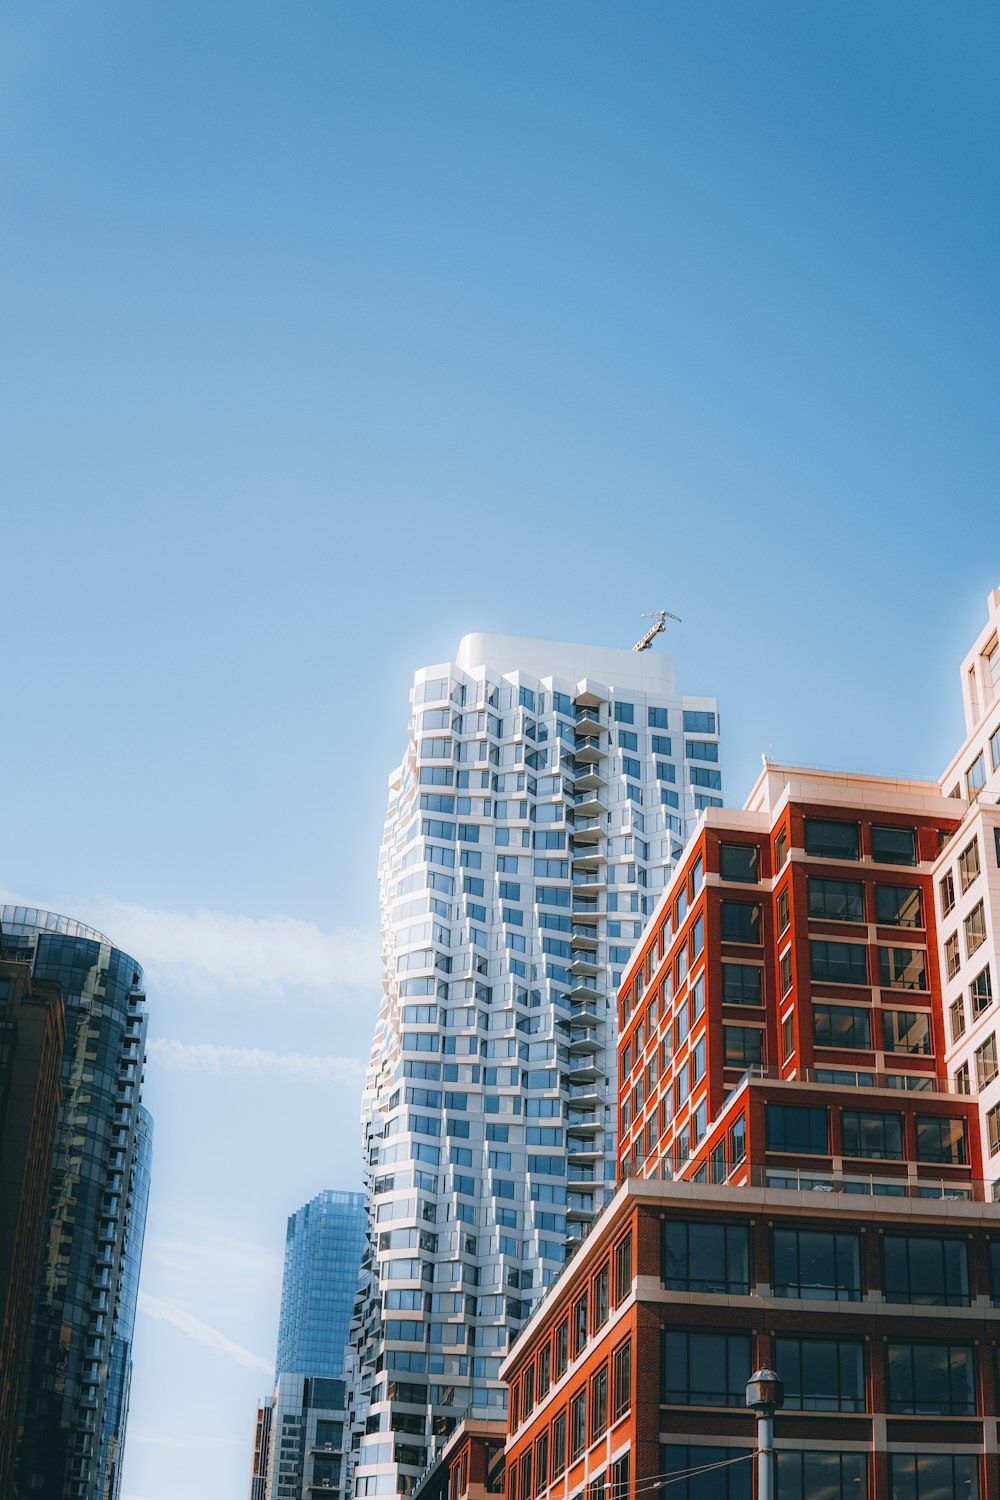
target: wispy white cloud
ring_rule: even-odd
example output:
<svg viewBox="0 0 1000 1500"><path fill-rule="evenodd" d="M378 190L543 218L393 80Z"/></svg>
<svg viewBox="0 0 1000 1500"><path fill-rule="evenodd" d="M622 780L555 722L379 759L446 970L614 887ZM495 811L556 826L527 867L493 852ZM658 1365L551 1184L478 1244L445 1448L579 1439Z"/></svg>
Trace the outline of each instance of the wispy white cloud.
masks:
<svg viewBox="0 0 1000 1500"><path fill-rule="evenodd" d="M147 1316L167 1323L191 1338L218 1352L226 1355L245 1367L257 1369L271 1373L272 1367L268 1360L230 1339L221 1331L197 1318L186 1309L171 1301L140 1291L138 1302L138 1311Z"/></svg>
<svg viewBox="0 0 1000 1500"><path fill-rule="evenodd" d="M324 990L328 994L360 989L379 991L381 983L378 934L376 930L340 927L327 930L312 922L282 914L258 918L201 908L193 912L163 910L120 901L99 899L72 903L72 914L107 934L113 942L141 963L149 980L175 979L202 995L233 988L274 991L276 998L289 991ZM0 903L33 904L9 892L0 890Z"/></svg>
<svg viewBox="0 0 1000 1500"><path fill-rule="evenodd" d="M192 1239L164 1238L147 1233L144 1243L143 1256L144 1275L158 1271L173 1277L191 1275L202 1278L208 1273L221 1272L228 1280L237 1277L265 1279L272 1282L281 1276L282 1255L278 1248L273 1249L227 1235L211 1237L207 1234Z"/></svg>
<svg viewBox="0 0 1000 1500"><path fill-rule="evenodd" d="M224 1044L188 1043L178 1040L153 1038L146 1044L149 1057L159 1065L218 1076L236 1076L292 1080L320 1084L354 1083L364 1075L364 1063L357 1058L287 1052L283 1053L263 1049L238 1047Z"/></svg>
<svg viewBox="0 0 1000 1500"><path fill-rule="evenodd" d="M130 1427L128 1431L128 1441L130 1445L137 1444L180 1451L194 1450L203 1451L230 1449L245 1449L247 1445L244 1440L234 1437L201 1437L186 1435L157 1434L134 1430ZM141 1497L131 1497L131 1500L141 1500Z"/></svg>
<svg viewBox="0 0 1000 1500"><path fill-rule="evenodd" d="M191 913L161 910L117 902L97 911L101 927L118 945L137 959L151 978L177 973L200 988L242 988L286 990L291 987L334 989L380 987L381 978L377 932L350 928L324 929L311 922L281 914L259 918L203 909Z"/></svg>

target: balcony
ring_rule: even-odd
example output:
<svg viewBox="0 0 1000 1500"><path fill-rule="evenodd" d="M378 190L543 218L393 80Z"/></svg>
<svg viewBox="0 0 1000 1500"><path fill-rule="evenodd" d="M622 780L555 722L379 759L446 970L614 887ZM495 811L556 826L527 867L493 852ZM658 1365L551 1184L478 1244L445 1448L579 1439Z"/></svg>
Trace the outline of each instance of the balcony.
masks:
<svg viewBox="0 0 1000 1500"><path fill-rule="evenodd" d="M571 1000L596 1001L604 998L603 990L599 988L593 977L587 976L578 976L574 981L570 994Z"/></svg>
<svg viewBox="0 0 1000 1500"><path fill-rule="evenodd" d="M606 752L602 745L599 737L577 735L575 744L573 748L574 758L578 765L591 766L596 764L605 757Z"/></svg>
<svg viewBox="0 0 1000 1500"><path fill-rule="evenodd" d="M603 1130L604 1124L602 1116L597 1109L590 1109L571 1107L566 1112L565 1118L568 1129L579 1135L588 1134L592 1135Z"/></svg>
<svg viewBox="0 0 1000 1500"><path fill-rule="evenodd" d="M602 1145L595 1139L587 1139L582 1137L578 1139L570 1138L567 1142L567 1159L571 1165L579 1163L592 1163L601 1159L604 1153Z"/></svg>
<svg viewBox="0 0 1000 1500"><path fill-rule="evenodd" d="M597 1005L588 1001L574 1007L569 1016L568 1021L569 1027L589 1026L594 1022L601 1019L601 1012Z"/></svg>
<svg viewBox="0 0 1000 1500"><path fill-rule="evenodd" d="M584 846L578 848L574 847L571 853L571 857L574 868L574 880L577 873L599 873L600 867L606 863L605 855L596 847Z"/></svg>
<svg viewBox="0 0 1000 1500"><path fill-rule="evenodd" d="M598 935L595 927L587 925L573 925L571 933L571 944L574 949L596 950L598 946Z"/></svg>
<svg viewBox="0 0 1000 1500"><path fill-rule="evenodd" d="M598 1070L591 1067L572 1071L569 1077L575 1081L569 1083L567 1091L568 1097L573 1103L597 1105L603 1103L603 1092L599 1081L600 1075Z"/></svg>
<svg viewBox="0 0 1000 1500"><path fill-rule="evenodd" d="M578 789L573 797L573 806L578 816L595 816L606 814L607 810L606 804L601 798L598 788L594 787L589 789Z"/></svg>
<svg viewBox="0 0 1000 1500"><path fill-rule="evenodd" d="M601 1042L598 1031L593 1027L582 1031L578 1031L571 1035L569 1046L569 1050L571 1058L598 1052L601 1048Z"/></svg>
<svg viewBox="0 0 1000 1500"><path fill-rule="evenodd" d="M582 846L595 844L608 835L607 819L601 816L583 817L577 815L572 826L574 848L578 849Z"/></svg>
<svg viewBox="0 0 1000 1500"><path fill-rule="evenodd" d="M596 894L605 891L607 882L604 873L596 863L593 868L582 868L574 872L572 878L572 885L576 888Z"/></svg>
<svg viewBox="0 0 1000 1500"><path fill-rule="evenodd" d="M577 733L597 733L602 727L601 709L598 703L585 703L576 707L574 717Z"/></svg>

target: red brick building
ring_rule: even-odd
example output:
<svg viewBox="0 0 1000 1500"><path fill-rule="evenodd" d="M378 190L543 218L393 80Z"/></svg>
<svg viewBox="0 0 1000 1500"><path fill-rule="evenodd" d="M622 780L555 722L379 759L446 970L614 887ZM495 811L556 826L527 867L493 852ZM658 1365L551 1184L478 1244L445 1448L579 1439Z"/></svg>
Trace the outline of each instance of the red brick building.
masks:
<svg viewBox="0 0 1000 1500"><path fill-rule="evenodd" d="M786 1383L786 1404L776 1421L778 1500L999 1500L997 1461L1000 1215L983 1190L978 1104L947 1078L934 892L935 862L962 814L933 784L766 766L742 811L708 809L637 945L619 993L619 1192L513 1347L502 1369L509 1388L506 1500L623 1500L665 1493L669 1500L749 1500L754 1491L754 1420L745 1407L745 1384L754 1367L772 1364Z"/></svg>

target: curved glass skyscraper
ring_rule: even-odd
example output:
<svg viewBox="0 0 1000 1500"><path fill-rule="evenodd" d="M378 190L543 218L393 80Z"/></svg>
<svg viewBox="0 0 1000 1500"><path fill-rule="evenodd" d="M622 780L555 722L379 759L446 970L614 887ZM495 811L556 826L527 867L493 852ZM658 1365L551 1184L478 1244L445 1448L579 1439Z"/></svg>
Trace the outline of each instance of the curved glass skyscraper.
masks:
<svg viewBox="0 0 1000 1500"><path fill-rule="evenodd" d="M363 1129L373 1228L354 1333L358 1405L353 1422L355 1494L406 1495L426 1463L433 1443L467 1413L502 1415L499 1366L511 1332L520 1326L600 1208L614 1175L615 1027L613 996L622 969L701 806L722 805L716 700L677 696L672 662L664 656L476 634L462 640L456 660L416 672L406 755L392 776L380 865L384 984L364 1096Z"/></svg>
<svg viewBox="0 0 1000 1500"><path fill-rule="evenodd" d="M36 1291L18 1473L20 1493L50 1500L116 1500L120 1493L132 1342L149 1182L152 1121L140 1104L147 1019L141 967L103 935L71 919L35 909L7 906L0 908L0 924L8 957L28 960L35 978L59 982L65 1003L66 1037L62 1066L62 1106L53 1159L48 1218Z"/></svg>

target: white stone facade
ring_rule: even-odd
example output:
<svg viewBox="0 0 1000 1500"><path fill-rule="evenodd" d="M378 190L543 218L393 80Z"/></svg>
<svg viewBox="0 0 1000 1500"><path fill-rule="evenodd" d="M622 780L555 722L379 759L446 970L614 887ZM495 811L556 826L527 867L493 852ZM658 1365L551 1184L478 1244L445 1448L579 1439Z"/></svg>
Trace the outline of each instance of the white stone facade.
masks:
<svg viewBox="0 0 1000 1500"><path fill-rule="evenodd" d="M353 1493L406 1495L440 1442L463 1415L502 1416L505 1398L498 1375L510 1334L522 1325L613 1188L616 1104L616 990L620 974L701 808L722 805L717 701L677 696L672 662L663 656L476 634L463 639L454 662L423 668L415 676L407 752L392 777L380 866L384 984L364 1096L363 1125L373 1233L354 1325Z"/></svg>

